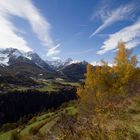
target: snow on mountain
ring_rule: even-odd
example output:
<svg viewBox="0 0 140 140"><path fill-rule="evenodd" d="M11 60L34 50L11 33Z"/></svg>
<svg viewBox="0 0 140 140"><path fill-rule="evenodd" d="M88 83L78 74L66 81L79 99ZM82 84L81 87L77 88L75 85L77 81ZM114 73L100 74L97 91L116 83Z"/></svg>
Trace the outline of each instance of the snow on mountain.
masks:
<svg viewBox="0 0 140 140"><path fill-rule="evenodd" d="M4 66L8 66L15 63L16 62L22 61L22 62L24 61L26 63L34 63L34 64L42 69L46 69L50 70L51 69L49 65L43 60L42 60L38 54L31 51L29 52L24 52L17 49L9 48L5 49L1 49L0 52L0 65L4 67Z"/></svg>
<svg viewBox="0 0 140 140"><path fill-rule="evenodd" d="M64 68L70 65L75 64L79 64L86 65L88 63L85 61L73 60L70 58L69 58L64 62L63 67Z"/></svg>
<svg viewBox="0 0 140 140"><path fill-rule="evenodd" d="M24 52L17 49L9 48L5 49L1 49L0 52L0 65L3 66L7 66L14 63L17 59L24 58L25 58L30 61L37 65L38 67L50 69L54 68L52 69L57 70L67 67L69 65L74 64L83 63L82 61L74 60L73 60L70 58L69 58L64 61L63 61L59 59L54 61L50 61L46 60L47 61L42 60L38 54L31 51L29 52Z"/></svg>
<svg viewBox="0 0 140 140"><path fill-rule="evenodd" d="M71 61L70 61L64 64L66 65L77 64L82 62L77 60L73 60Z"/></svg>
<svg viewBox="0 0 140 140"><path fill-rule="evenodd" d="M5 66L4 65L8 66L9 65L9 61L11 57L16 58L17 58L23 54L19 51L20 50L9 48L5 49L1 49L0 52L0 65L1 65Z"/></svg>
<svg viewBox="0 0 140 140"><path fill-rule="evenodd" d="M17 49L7 48L9 49L0 50L0 65L1 69L6 68L7 71L11 73L13 72L14 73L17 75L23 75L30 74L32 77L41 76L49 78L62 76L68 80L77 81L84 78L84 73L86 72L86 68L87 62L83 61L75 61L70 58L69 58L64 61L61 60L49 61L48 60L44 61L37 53L31 52L24 52ZM22 71L23 69L24 67L24 71ZM2 70L2 74L4 73ZM8 66L10 67L7 67Z"/></svg>
<svg viewBox="0 0 140 140"><path fill-rule="evenodd" d="M55 69L56 69L60 68L65 67L72 64L81 63L81 61L75 60L71 60L73 59L69 58L67 59L64 61L63 61L59 59L54 61L50 61L46 60L46 64L47 63L52 67Z"/></svg>
<svg viewBox="0 0 140 140"><path fill-rule="evenodd" d="M9 57L6 57L8 56L4 54L0 54L0 64L1 66L6 65L7 66L9 61Z"/></svg>
<svg viewBox="0 0 140 140"><path fill-rule="evenodd" d="M52 68L56 69L61 66L63 65L63 64L62 60L58 59L59 60L51 61L46 60L46 63L50 65Z"/></svg>
<svg viewBox="0 0 140 140"><path fill-rule="evenodd" d="M38 54L31 51L29 52L28 52L25 54L26 58L30 59L31 60L37 65L42 68L47 68L50 66L43 60L42 60Z"/></svg>

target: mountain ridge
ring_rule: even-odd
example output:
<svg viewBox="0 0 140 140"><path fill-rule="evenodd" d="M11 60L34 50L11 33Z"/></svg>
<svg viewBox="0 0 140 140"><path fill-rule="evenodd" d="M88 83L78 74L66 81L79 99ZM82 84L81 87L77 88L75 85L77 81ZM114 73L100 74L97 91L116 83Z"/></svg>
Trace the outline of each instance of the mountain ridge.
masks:
<svg viewBox="0 0 140 140"><path fill-rule="evenodd" d="M46 61L41 58L37 53L33 52L24 52L17 49L9 48L5 49L1 49L0 52L0 66L7 70L2 70L0 71L0 75L11 75L11 74L16 76L18 72L18 76L19 74L37 78L42 78L46 79L51 78L63 78L69 80L76 81L84 78L84 74L86 71L86 65L89 64L85 61L75 61L70 58L69 58L64 61L60 60L50 61L46 60Z"/></svg>
<svg viewBox="0 0 140 140"><path fill-rule="evenodd" d="M10 65L10 64L9 60L11 57L17 59L18 57L22 57L21 56L33 61L33 62L37 64L38 66L43 67L43 65L47 65L52 66L56 68L58 68L60 66L67 65L75 63L79 63L83 61L74 60L70 58L68 58L64 61L63 61L60 59L50 61L48 60L44 60L36 53L32 51L26 52L24 52L15 48L7 48L5 49L0 49L0 65Z"/></svg>

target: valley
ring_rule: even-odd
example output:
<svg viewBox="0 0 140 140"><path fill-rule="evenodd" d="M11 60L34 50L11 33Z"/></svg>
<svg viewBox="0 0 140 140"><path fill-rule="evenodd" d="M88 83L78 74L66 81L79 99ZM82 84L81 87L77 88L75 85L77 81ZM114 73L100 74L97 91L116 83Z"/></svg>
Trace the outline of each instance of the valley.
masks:
<svg viewBox="0 0 140 140"><path fill-rule="evenodd" d="M5 140L9 138L10 139L13 131L18 129L21 131L21 135L29 133L30 129L34 126L38 126L38 124L40 128L47 123L46 122L55 120L56 114L61 114L64 110L60 107L64 105L62 104L67 104L73 100L77 100L76 89L84 79L84 75L86 68L87 62L75 62L71 59L66 60L65 62L59 61L59 64L56 60L55 62L47 61L42 60L37 54L32 52L26 53L22 51L22 52L16 49L9 48L4 50L0 50L0 131L3 133L0 135L0 139ZM35 117L39 116L36 121L32 121ZM71 107L67 109L71 112ZM45 125L42 129L42 132L45 128ZM72 107L72 111L76 109ZM45 111L49 113L45 115ZM26 126L24 131L23 126ZM42 117L40 114L44 114ZM26 124L30 124L27 127Z"/></svg>
<svg viewBox="0 0 140 140"><path fill-rule="evenodd" d="M140 140L140 0L0 0L0 140Z"/></svg>

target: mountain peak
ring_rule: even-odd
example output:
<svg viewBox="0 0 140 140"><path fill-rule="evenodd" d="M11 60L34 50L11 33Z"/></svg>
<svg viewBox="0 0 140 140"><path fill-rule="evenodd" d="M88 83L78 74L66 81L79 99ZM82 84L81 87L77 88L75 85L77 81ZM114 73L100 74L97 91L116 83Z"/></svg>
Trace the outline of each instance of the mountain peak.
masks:
<svg viewBox="0 0 140 140"><path fill-rule="evenodd" d="M0 52L0 64L3 65L9 65L9 62L10 58L19 58L17 57L22 56L22 54L18 49L12 48L8 48L4 49L1 49Z"/></svg>
<svg viewBox="0 0 140 140"><path fill-rule="evenodd" d="M22 58L26 58L26 60L31 61L37 65L38 66L42 68L49 68L48 64L46 64L46 62L41 59L39 55L31 51L29 52L24 52L14 48L7 48L5 49L1 49L0 52L0 65L5 66L3 65L7 66L16 62L21 56L21 60Z"/></svg>

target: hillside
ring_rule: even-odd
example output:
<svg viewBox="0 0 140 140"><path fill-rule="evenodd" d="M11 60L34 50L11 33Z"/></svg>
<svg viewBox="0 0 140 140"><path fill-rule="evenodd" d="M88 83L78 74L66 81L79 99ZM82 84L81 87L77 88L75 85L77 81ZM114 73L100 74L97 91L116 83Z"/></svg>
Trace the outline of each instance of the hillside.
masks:
<svg viewBox="0 0 140 140"><path fill-rule="evenodd" d="M99 137L95 139L100 139L99 131L97 125L96 127L96 123L94 127L96 128L96 133L92 133L92 129L88 129L86 122L83 122L81 128L81 122L78 121L77 115L78 111L77 105L76 103L72 103L65 107L61 107L60 110L54 112L44 113L43 115L35 116L30 120L29 119L28 123L13 130L3 133L0 134L0 139L2 140L6 140L16 135L20 135L21 139L22 140L28 140L37 139L50 140L58 138L61 139L63 136L63 139L72 140L71 136L66 138L64 134L71 130L72 131L74 131L74 136L78 135L79 139L80 140L81 140L81 138L87 139L91 139L92 140L92 137L98 136ZM126 138L135 140L139 140L140 136L140 105L140 96L138 95L131 99L126 99L124 102L125 109L119 112L113 112L99 117L106 117L101 119L105 119L107 118L106 122L104 122L104 127L106 128L103 133L102 131L103 137L103 139L109 139L108 136L114 140L122 140ZM105 131L109 131L110 132L105 132ZM107 134L110 133L110 136ZM98 119L97 117L94 119Z"/></svg>

